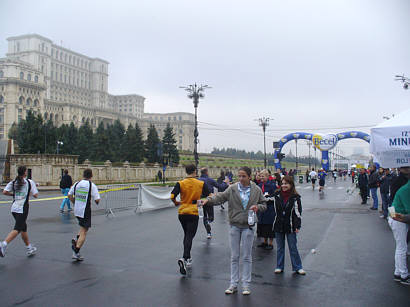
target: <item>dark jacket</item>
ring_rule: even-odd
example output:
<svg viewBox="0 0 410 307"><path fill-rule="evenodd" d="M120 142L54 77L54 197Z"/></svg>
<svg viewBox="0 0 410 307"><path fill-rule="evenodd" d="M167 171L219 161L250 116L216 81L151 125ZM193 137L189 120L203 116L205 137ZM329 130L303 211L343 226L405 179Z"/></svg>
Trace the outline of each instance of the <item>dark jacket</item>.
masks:
<svg viewBox="0 0 410 307"><path fill-rule="evenodd" d="M409 180L404 174L400 173L399 175L395 176L392 177L392 179L390 189L390 199L392 203L393 201L396 193L403 185L407 184L408 180Z"/></svg>
<svg viewBox="0 0 410 307"><path fill-rule="evenodd" d="M366 173L360 173L358 176L358 183L359 187L365 188L363 187L366 187L367 189L368 185L368 177Z"/></svg>
<svg viewBox="0 0 410 307"><path fill-rule="evenodd" d="M202 181L206 184L208 189L211 192L209 193L214 193L214 187L218 189L218 191L224 191L227 187L227 185L224 181L222 184L218 184L215 180L211 178L207 175L201 175L198 179Z"/></svg>
<svg viewBox="0 0 410 307"><path fill-rule="evenodd" d="M265 204L267 204L267 210L263 212L258 212L258 224L273 224L274 222L275 214L274 203L273 201L269 201ZM259 186L262 190L263 193L265 197L273 197L275 192L277 188L275 184L271 181L266 182L263 187L263 183L260 183Z"/></svg>
<svg viewBox="0 0 410 307"><path fill-rule="evenodd" d="M369 188L377 188L379 183L379 173L377 171L373 171L369 176L369 182L368 184Z"/></svg>
<svg viewBox="0 0 410 307"><path fill-rule="evenodd" d="M274 196L275 208L276 215L273 227L274 232L286 233L290 233L295 232L295 230L301 228L301 218L302 210L301 199L300 195L293 195L289 197L288 201L284 204L282 197L280 192L276 192Z"/></svg>
<svg viewBox="0 0 410 307"><path fill-rule="evenodd" d="M72 179L70 175L63 175L61 180L60 183L60 188L63 189L70 188L72 185Z"/></svg>
<svg viewBox="0 0 410 307"><path fill-rule="evenodd" d="M390 187L392 179L392 175L390 174L389 174L382 176L380 179L380 193L387 194L391 193L390 192Z"/></svg>

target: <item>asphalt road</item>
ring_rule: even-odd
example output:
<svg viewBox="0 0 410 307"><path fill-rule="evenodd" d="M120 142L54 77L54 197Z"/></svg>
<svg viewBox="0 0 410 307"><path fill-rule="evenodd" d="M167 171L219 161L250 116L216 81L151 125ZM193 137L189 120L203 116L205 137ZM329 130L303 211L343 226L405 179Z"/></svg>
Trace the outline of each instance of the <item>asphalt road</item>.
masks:
<svg viewBox="0 0 410 307"><path fill-rule="evenodd" d="M297 187L302 196L303 211L302 230L297 240L306 276L296 276L292 274L288 252L286 248L285 273L281 275L273 275L277 252L261 250L254 243L252 293L248 298L239 293L227 297L223 292L229 284L230 260L227 214L216 206L212 240L207 240L204 226L200 225L192 247L193 266L187 277L181 277L176 261L182 254L182 230L177 218L177 209L170 208L136 214L131 210L116 213L116 217L106 217L100 209L93 217L93 224L82 252L85 259L82 263L72 262L71 257L70 240L78 229L77 223L72 214L59 214L59 201L36 202L31 204L28 226L30 239L38 248L38 254L31 258L25 257L25 248L19 237L10 244L5 258L0 258L0 306L212 306L410 306L410 287L393 281L394 258L394 242L392 234L386 222L378 217L378 212L367 210L369 206L362 206L357 192L350 195L345 191L350 184L346 181L328 185L323 196L306 184ZM0 204L0 239L11 230L14 220L9 212L10 205ZM118 197L120 202L131 202L136 197L131 191ZM40 198L59 195L55 193L41 193ZM310 249L316 249L317 253L312 254Z"/></svg>

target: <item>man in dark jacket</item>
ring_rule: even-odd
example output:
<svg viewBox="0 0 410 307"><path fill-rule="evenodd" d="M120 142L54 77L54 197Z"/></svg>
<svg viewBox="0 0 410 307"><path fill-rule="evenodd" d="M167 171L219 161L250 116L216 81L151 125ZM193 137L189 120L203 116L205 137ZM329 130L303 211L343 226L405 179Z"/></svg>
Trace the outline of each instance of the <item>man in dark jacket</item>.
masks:
<svg viewBox="0 0 410 307"><path fill-rule="evenodd" d="M387 168L383 170L382 175L380 178L380 190L382 201L382 205L383 213L380 217L380 218L384 218L386 219L388 215L388 208L390 204L390 198L389 196L390 192L390 188L392 177L391 173L389 168Z"/></svg>
<svg viewBox="0 0 410 307"><path fill-rule="evenodd" d="M362 200L361 204L363 204L363 205L367 203L368 185L368 177L365 171L365 169L360 169L360 173L358 177L358 183Z"/></svg>
<svg viewBox="0 0 410 307"><path fill-rule="evenodd" d="M208 176L208 169L206 168L202 168L201 171L201 175L198 179L204 182L208 189L211 193L214 191L214 187L218 189L218 191L224 191L228 186L229 179L227 178L223 183L219 184L213 179ZM212 238L211 229L210 223L213 222L214 218L214 210L213 206L205 206L203 207L204 211L204 214L203 221L205 228L207 232L207 238L210 239Z"/></svg>
<svg viewBox="0 0 410 307"><path fill-rule="evenodd" d="M373 164L370 169L369 181L368 185L369 185L370 192L373 200L373 206L369 208L372 210L377 210L378 208L378 200L377 191L379 184L379 175L377 171L376 172L376 168Z"/></svg>
<svg viewBox="0 0 410 307"><path fill-rule="evenodd" d="M68 193L72 185L72 179L70 175L68 175L68 171L66 168L64 171L64 174L61 179L60 184L60 188L63 195L66 196L63 200L60 207L60 212L64 212L64 206L67 205L68 212L72 210L70 206L70 201L67 197Z"/></svg>

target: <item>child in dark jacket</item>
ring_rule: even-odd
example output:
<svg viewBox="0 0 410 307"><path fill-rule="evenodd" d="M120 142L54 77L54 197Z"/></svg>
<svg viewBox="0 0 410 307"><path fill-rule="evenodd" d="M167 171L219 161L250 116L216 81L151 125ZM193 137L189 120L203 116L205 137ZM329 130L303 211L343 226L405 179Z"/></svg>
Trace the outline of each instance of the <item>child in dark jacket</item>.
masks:
<svg viewBox="0 0 410 307"><path fill-rule="evenodd" d="M277 265L275 271L276 275L282 273L284 269L285 247L285 237L287 239L293 271L297 274L304 275L307 273L303 270L301 259L297 247L297 234L300 230L301 226L301 218L302 208L300 195L296 192L295 185L292 177L288 176L283 176L281 187L274 195L275 209L276 214L273 229L275 233L277 248Z"/></svg>

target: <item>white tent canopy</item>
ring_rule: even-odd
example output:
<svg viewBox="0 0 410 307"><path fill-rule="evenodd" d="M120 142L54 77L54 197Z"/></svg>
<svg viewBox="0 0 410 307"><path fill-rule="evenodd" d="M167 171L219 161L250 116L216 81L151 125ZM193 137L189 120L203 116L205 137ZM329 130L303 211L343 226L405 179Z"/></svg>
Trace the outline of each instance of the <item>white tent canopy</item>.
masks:
<svg viewBox="0 0 410 307"><path fill-rule="evenodd" d="M382 167L391 168L410 166L410 109L405 111L371 129L370 153L374 155L374 160L378 162Z"/></svg>

